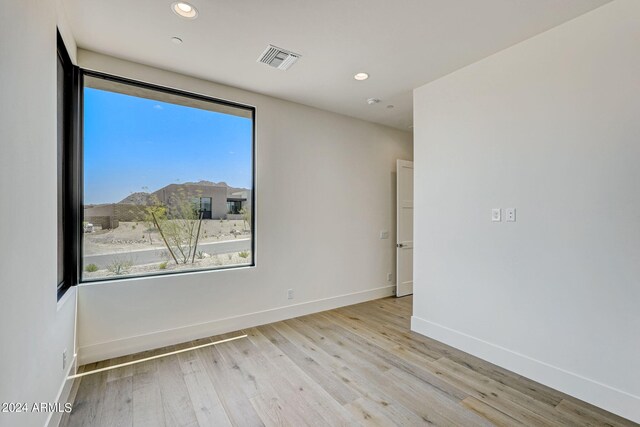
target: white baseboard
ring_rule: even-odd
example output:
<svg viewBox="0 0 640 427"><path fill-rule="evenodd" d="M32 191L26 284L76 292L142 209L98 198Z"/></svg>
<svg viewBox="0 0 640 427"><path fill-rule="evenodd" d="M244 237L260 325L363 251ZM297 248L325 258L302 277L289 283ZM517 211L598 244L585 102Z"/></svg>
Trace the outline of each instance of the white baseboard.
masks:
<svg viewBox="0 0 640 427"><path fill-rule="evenodd" d="M66 379L77 372L77 358L75 355L69 367L65 373L65 376L62 383L56 398L56 402L62 406L67 403L73 386L73 380ZM58 427L63 415L63 412L50 412L46 421L45 426L50 427Z"/></svg>
<svg viewBox="0 0 640 427"><path fill-rule="evenodd" d="M394 295L396 286L385 286L378 288L292 305L251 313L173 329L159 331L139 336L134 336L108 342L79 347L78 356L80 365L171 345L257 326L318 312L389 296Z"/></svg>
<svg viewBox="0 0 640 427"><path fill-rule="evenodd" d="M545 385L633 421L640 422L640 397L628 393L568 371L463 333L412 315L411 327L413 331L449 345Z"/></svg>

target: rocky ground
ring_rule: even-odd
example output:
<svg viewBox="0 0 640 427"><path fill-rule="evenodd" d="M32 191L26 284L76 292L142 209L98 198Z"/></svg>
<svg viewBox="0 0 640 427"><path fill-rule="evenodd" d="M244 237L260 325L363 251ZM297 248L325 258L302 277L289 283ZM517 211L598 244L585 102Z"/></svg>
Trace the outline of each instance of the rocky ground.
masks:
<svg viewBox="0 0 640 427"><path fill-rule="evenodd" d="M121 222L118 228L110 230L98 230L84 234L83 251L85 255L92 255L150 248L160 248L165 246L159 232L148 223L140 222ZM203 243L233 240L241 238L251 238L251 233L248 225L241 220L203 220L199 241Z"/></svg>
<svg viewBox="0 0 640 427"><path fill-rule="evenodd" d="M83 251L84 255L122 254L122 258L117 258L108 265L92 266L84 266L83 279L90 279L169 272L195 270L228 266L249 265L252 260L252 253L245 251L211 255L203 251L198 251L193 263L177 264L167 255L166 260L144 265L133 265L127 256L132 251L148 249L167 249L158 230L149 223L139 222L121 222L117 228L109 230L102 230L98 229L84 234L84 244ZM232 241L238 239L249 239L251 235L248 225L241 220L203 220L201 226L199 244L214 242ZM165 224L168 229L170 224Z"/></svg>
<svg viewBox="0 0 640 427"><path fill-rule="evenodd" d="M180 264L176 265L174 261L164 261L160 263L156 263L143 265L128 265L124 261L121 266L113 265L92 272L83 271L83 278L89 280L101 278L113 278L131 276L179 271L199 270L213 268L221 268L227 266L235 266L250 265L252 260L252 254L249 252L239 252L226 254L212 255L204 253L200 256L196 256L194 263Z"/></svg>

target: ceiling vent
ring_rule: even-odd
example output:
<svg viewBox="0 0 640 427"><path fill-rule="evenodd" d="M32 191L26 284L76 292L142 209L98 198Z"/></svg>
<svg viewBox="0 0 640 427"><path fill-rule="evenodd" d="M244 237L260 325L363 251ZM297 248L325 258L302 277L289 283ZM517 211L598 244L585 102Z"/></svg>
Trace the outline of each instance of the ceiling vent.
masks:
<svg viewBox="0 0 640 427"><path fill-rule="evenodd" d="M256 61L264 63L274 68L282 70L288 70L302 55L271 45L269 45Z"/></svg>

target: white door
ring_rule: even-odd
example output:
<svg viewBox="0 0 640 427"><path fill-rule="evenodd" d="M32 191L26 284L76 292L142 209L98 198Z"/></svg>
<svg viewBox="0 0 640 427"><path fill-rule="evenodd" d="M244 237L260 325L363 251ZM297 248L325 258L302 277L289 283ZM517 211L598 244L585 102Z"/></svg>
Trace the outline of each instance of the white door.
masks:
<svg viewBox="0 0 640 427"><path fill-rule="evenodd" d="M396 296L400 297L413 293L413 162L404 160L397 160L397 231L396 235L397 267L396 277L397 281Z"/></svg>

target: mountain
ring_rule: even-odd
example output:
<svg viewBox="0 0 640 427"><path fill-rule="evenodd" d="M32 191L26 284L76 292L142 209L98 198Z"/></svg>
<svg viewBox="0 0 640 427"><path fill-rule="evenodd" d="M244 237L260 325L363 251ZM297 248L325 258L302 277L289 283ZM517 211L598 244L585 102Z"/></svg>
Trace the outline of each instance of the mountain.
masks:
<svg viewBox="0 0 640 427"><path fill-rule="evenodd" d="M211 181L205 180L201 180L197 182L186 182L183 184L196 185L216 186L220 186L229 187L229 186L226 182L222 182L216 183Z"/></svg>
<svg viewBox="0 0 640 427"><path fill-rule="evenodd" d="M150 205L152 194L147 192L136 192L131 194L119 202L119 204L141 205L143 206ZM244 191L248 190L248 189L229 186L226 182L221 182L217 183L210 181L205 180L201 180L197 182L186 182L181 184L186 185L195 185L212 186L223 187L227 188L227 193L231 194L235 192Z"/></svg>
<svg viewBox="0 0 640 427"><path fill-rule="evenodd" d="M233 187L229 185L225 182L223 181L216 183L211 181L205 180L201 180L197 182L185 182L184 184L196 185L211 186L225 187L228 189L228 193L231 193L241 191L245 191L249 189L238 187Z"/></svg>
<svg viewBox="0 0 640 427"><path fill-rule="evenodd" d="M120 204L143 205L148 205L149 203L150 193L144 192L137 192L131 194L119 202Z"/></svg>

